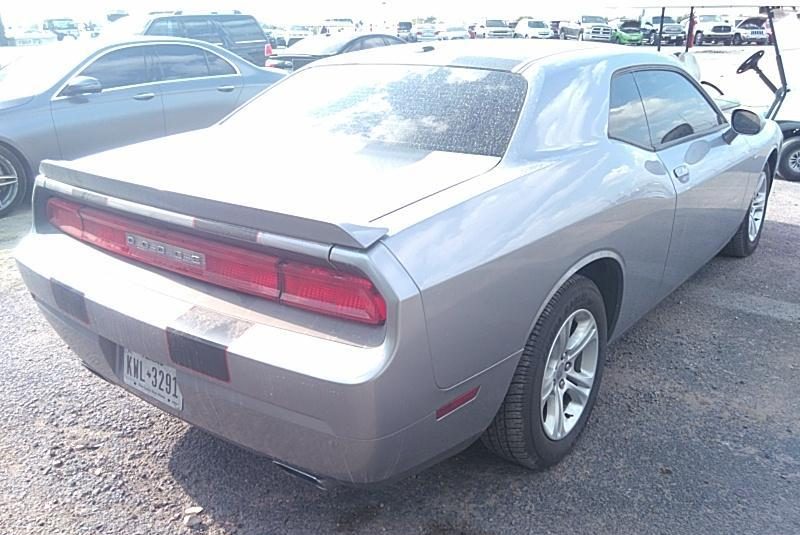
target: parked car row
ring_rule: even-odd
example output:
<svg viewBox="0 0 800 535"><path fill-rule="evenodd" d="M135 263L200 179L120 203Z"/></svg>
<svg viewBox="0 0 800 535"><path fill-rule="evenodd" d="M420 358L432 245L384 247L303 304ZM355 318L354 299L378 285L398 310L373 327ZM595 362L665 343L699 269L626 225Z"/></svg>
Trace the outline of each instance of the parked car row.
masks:
<svg viewBox="0 0 800 535"><path fill-rule="evenodd" d="M104 150L212 125L270 85L285 76L282 71L257 67L228 50L203 41L164 37L132 37L125 40L87 40L35 48L0 69L0 217L6 214L27 196L41 161L48 158L68 160Z"/></svg>

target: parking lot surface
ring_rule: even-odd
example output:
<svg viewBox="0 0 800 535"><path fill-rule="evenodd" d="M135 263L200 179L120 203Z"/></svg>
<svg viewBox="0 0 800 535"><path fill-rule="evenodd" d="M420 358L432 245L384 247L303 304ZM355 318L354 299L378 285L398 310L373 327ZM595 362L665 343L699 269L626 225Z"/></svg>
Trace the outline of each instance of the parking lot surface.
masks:
<svg viewBox="0 0 800 535"><path fill-rule="evenodd" d="M190 427L89 374L39 315L12 262L12 248L29 228L30 211L23 209L0 222L0 455L0 534L102 533L107 534L197 533L220 534L308 533L496 534L519 533L671 534L676 533L800 533L800 418L798 333L800 329L800 183L775 182L759 251L745 260L717 258L670 296L611 348L596 409L575 451L561 465L537 474L496 459L478 443L456 457L394 485L371 491L341 488L324 493L280 471L267 460ZM191 506L203 507L194 529L183 526L184 511Z"/></svg>

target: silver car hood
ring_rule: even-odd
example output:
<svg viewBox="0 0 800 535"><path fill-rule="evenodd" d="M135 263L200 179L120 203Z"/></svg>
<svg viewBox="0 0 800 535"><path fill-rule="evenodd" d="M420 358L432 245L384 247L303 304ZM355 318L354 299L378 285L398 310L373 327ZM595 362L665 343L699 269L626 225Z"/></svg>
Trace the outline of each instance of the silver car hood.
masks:
<svg viewBox="0 0 800 535"><path fill-rule="evenodd" d="M227 137L228 129L213 127L206 130L177 135L109 151L70 162L45 161L41 168L45 177L98 193L167 210L308 240L357 247L367 247L386 234L387 229L371 222L387 214L490 170L501 160L495 157L405 148L367 141L333 140L328 144L273 142L259 134L233 141Z"/></svg>
<svg viewBox="0 0 800 535"><path fill-rule="evenodd" d="M3 98L2 91L0 89L0 111L13 109L23 105L29 102L33 97L32 95L28 96L15 96L11 98Z"/></svg>

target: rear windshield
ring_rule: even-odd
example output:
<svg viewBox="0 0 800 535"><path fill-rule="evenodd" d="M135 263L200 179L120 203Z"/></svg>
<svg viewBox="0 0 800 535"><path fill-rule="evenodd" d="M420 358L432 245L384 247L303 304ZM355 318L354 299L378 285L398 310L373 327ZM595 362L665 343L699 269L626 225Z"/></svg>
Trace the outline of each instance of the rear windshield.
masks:
<svg viewBox="0 0 800 535"><path fill-rule="evenodd" d="M298 72L270 89L225 121L222 127L237 128L243 131L258 131L267 120L271 127L282 132L285 140L310 145L326 142L326 137L378 142L433 151L443 151L500 157L505 153L525 98L527 84L523 77L514 73L436 66L365 65L337 65L317 67Z"/></svg>
<svg viewBox="0 0 800 535"><path fill-rule="evenodd" d="M403 30L409 30L413 27L411 22L399 22L398 25L398 29Z"/></svg>
<svg viewBox="0 0 800 535"><path fill-rule="evenodd" d="M529 28L547 28L547 27L544 22L540 21L528 21L528 24L527 24Z"/></svg>
<svg viewBox="0 0 800 535"><path fill-rule="evenodd" d="M491 19L486 21L486 27L507 27L507 23L505 21L501 20L493 19Z"/></svg>
<svg viewBox="0 0 800 535"><path fill-rule="evenodd" d="M607 23L606 19L604 17L596 16L582 16L581 19L582 23L593 24L603 24Z"/></svg>

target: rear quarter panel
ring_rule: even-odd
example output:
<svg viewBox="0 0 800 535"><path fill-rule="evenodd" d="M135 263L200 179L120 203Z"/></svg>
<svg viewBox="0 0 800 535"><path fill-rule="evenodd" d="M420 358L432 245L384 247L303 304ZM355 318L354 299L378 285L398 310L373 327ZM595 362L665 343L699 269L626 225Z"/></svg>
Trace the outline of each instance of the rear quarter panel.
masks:
<svg viewBox="0 0 800 535"><path fill-rule="evenodd" d="M557 70L533 83L536 103L526 107L506 159L493 171L460 187L480 190L482 180L489 188L439 211L435 203L447 204L445 197L458 195L459 186L428 201L432 216L393 233L384 240L420 288L437 384L443 388L451 387L505 359L518 357L542 308L564 279L594 257L615 257L623 269L625 286L616 332L622 332L663 297L662 278L674 218L675 192L669 176L654 154L606 138L609 84L614 62L565 71ZM380 221L395 230L403 225L402 213ZM423 210L424 201L413 209Z"/></svg>

